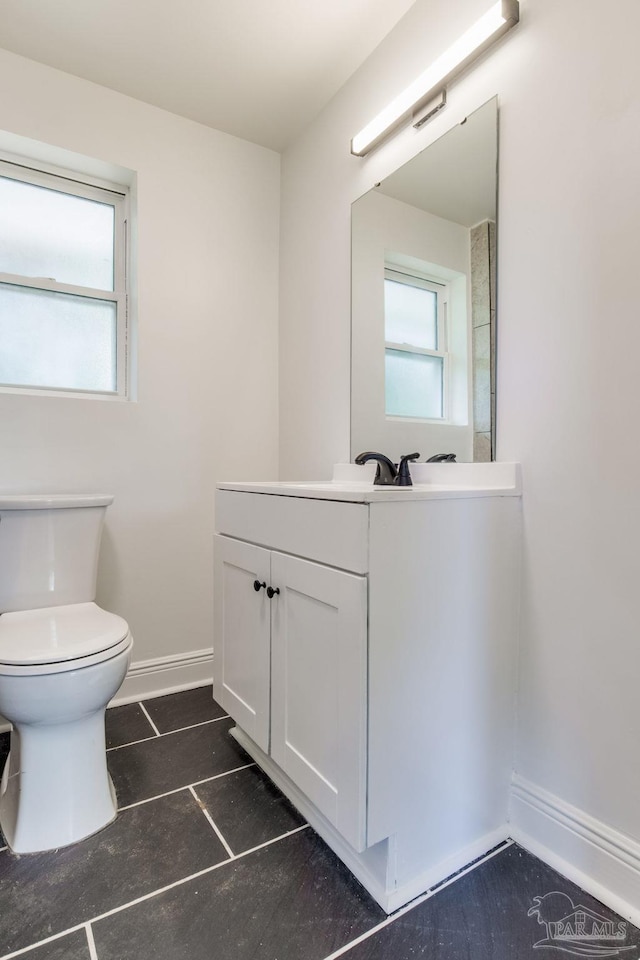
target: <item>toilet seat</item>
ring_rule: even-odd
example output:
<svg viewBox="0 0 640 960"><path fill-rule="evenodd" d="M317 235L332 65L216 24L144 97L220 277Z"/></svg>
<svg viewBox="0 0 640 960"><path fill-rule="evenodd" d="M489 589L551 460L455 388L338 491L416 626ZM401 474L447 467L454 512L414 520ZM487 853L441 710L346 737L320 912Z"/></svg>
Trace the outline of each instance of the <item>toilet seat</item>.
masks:
<svg viewBox="0 0 640 960"><path fill-rule="evenodd" d="M33 675L65 672L105 661L128 649L132 642L127 623L121 617L103 610L92 602L87 602L25 611L9 612L0 616L0 675Z"/></svg>

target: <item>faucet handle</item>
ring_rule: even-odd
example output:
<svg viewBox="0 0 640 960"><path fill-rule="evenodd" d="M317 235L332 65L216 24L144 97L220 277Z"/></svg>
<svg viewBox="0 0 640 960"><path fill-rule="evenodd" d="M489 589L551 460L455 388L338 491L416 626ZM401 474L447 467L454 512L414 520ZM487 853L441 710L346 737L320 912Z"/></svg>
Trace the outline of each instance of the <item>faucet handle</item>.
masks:
<svg viewBox="0 0 640 960"><path fill-rule="evenodd" d="M399 464L397 476L394 483L399 486L412 486L412 480L409 468L409 462L419 459L420 453L416 452L411 454L401 456Z"/></svg>

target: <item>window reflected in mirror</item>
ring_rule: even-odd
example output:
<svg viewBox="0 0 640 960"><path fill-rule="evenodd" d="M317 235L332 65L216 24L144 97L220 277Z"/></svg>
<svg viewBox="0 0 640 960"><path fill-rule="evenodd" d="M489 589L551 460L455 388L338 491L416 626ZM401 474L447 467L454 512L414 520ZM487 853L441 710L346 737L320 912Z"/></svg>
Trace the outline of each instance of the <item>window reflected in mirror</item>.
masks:
<svg viewBox="0 0 640 960"><path fill-rule="evenodd" d="M445 412L447 347L444 314L446 307L447 287L426 277L386 268L384 283L385 351L385 412L388 417L407 417L427 419L443 419Z"/></svg>

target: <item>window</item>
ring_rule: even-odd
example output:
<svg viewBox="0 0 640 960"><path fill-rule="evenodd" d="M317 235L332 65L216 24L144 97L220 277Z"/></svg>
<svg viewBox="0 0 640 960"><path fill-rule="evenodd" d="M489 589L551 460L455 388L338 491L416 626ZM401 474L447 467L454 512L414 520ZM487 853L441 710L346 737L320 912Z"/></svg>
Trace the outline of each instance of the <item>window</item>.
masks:
<svg viewBox="0 0 640 960"><path fill-rule="evenodd" d="M446 311L448 299L448 285L387 268L384 281L385 353L385 408L387 416L423 419L445 419L447 415L447 382L448 368Z"/></svg>
<svg viewBox="0 0 640 960"><path fill-rule="evenodd" d="M125 187L79 182L70 171L67 175L33 170L26 166L0 161L0 384L6 388L87 393L116 397L127 396L127 195Z"/></svg>

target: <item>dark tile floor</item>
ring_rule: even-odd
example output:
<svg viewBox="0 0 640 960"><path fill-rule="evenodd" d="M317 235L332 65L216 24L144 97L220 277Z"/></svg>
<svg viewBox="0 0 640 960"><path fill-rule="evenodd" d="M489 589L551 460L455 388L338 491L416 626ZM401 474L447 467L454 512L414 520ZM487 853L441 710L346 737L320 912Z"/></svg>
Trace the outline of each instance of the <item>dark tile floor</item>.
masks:
<svg viewBox="0 0 640 960"><path fill-rule="evenodd" d="M333 960L339 956L349 960L518 960L558 956L558 944L547 940L546 921L568 916L575 907L619 923L620 918L521 848L508 844L433 894L387 919L383 912L228 734L230 721L212 698L208 687L111 709L106 715L109 764L121 807L117 820L100 833L72 847L49 853L18 857L0 849L0 960L18 956L31 960ZM623 956L639 960L640 931L626 924ZM0 768L8 750L8 734L0 734ZM610 955L601 941L589 944L594 956ZM527 915L536 897L543 898L538 913Z"/></svg>

